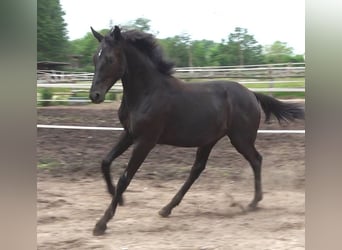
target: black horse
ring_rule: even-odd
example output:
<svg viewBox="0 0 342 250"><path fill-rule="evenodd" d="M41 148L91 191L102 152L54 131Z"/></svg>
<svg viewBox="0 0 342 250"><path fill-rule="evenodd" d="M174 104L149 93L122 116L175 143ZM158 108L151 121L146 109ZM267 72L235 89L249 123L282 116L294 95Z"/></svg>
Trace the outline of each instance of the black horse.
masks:
<svg viewBox="0 0 342 250"><path fill-rule="evenodd" d="M97 223L93 231L94 235L100 235L105 232L108 221L114 216L117 205L122 203L122 195L145 158L156 144L165 144L183 147L197 147L196 158L188 178L176 195L159 213L162 217L167 217L174 207L178 205L193 183L204 169L210 153L215 144L224 136L228 136L232 144L247 160L253 169L255 181L255 195L249 206L253 210L262 198L261 175L261 169L262 157L255 148L255 142L260 121L260 104L266 115L266 121L273 114L279 121L284 120L304 119L304 111L299 105L284 103L266 95L252 92L238 83L227 81L216 81L194 84L186 84L172 76L173 70L173 64L164 59L161 49L152 35L140 31L132 30L123 32L116 26L107 35L103 36L91 28L93 34L100 44L98 50L93 57L95 68L95 72L89 96L93 103L100 103L104 101L106 93L120 78L123 86L123 96L118 115L124 129L119 140L102 162L102 171L109 192L112 196L112 201L102 217ZM110 173L110 164L133 144L134 148L126 169L118 181L117 190L113 184Z"/></svg>

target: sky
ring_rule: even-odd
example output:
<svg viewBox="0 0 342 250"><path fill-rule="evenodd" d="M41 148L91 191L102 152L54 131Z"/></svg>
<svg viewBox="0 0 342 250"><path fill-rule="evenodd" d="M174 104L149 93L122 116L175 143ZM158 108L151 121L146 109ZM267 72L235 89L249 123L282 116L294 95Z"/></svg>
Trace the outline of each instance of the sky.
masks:
<svg viewBox="0 0 342 250"><path fill-rule="evenodd" d="M253 35L257 42L262 45L269 45L276 41L286 42L288 46L293 48L296 54L305 54L305 0L209 0L203 1L187 0L171 0L167 1L147 0L123 0L119 1L109 0L60 0L62 8L65 13L64 19L67 24L68 36L70 40L81 38L89 31L91 25L96 31L109 27L111 20L114 25L123 25L138 18L143 17L150 20L151 31L158 32L157 38L171 37L183 33L188 33L192 40L198 40L205 39L219 42L223 39L228 39L229 34L234 32L235 27L247 28L249 34Z"/></svg>

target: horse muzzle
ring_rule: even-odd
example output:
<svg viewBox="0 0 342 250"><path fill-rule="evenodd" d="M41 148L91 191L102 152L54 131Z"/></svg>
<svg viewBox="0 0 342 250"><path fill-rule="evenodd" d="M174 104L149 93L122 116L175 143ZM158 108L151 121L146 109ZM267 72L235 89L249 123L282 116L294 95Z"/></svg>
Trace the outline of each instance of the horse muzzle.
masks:
<svg viewBox="0 0 342 250"><path fill-rule="evenodd" d="M90 91L89 98L92 102L93 103L98 104L103 102L105 98L104 99L105 95L98 91L92 91L91 93Z"/></svg>

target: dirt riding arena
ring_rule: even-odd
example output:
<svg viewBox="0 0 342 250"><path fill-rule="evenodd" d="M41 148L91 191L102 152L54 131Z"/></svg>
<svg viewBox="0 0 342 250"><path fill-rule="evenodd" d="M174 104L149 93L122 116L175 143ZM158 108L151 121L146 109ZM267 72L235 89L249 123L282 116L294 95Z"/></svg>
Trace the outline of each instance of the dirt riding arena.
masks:
<svg viewBox="0 0 342 250"><path fill-rule="evenodd" d="M37 237L38 249L101 249L112 250L135 249L238 250L266 250L305 249L305 136L301 134L259 134L256 143L257 148L263 156L263 168L262 173L264 198L259 204L259 209L252 212L244 210L253 197L253 171L247 162L231 145L228 139L223 138L212 151L206 169L188 192L179 206L175 208L169 218L161 218L157 213L173 197L185 180L195 157L195 148L177 148L169 146L157 146L149 155L124 194L125 205L118 207L115 217L110 221L105 235L96 237L91 234L96 221L102 216L110 201L100 169L101 160L117 140L120 131L71 130L53 129L38 129L37 144ZM119 103L110 104L38 108L38 124L97 126L120 127L116 112ZM128 150L112 164L113 177L116 182L128 161L131 150ZM280 126L274 119L271 124L261 123L260 129L304 129L304 121Z"/></svg>

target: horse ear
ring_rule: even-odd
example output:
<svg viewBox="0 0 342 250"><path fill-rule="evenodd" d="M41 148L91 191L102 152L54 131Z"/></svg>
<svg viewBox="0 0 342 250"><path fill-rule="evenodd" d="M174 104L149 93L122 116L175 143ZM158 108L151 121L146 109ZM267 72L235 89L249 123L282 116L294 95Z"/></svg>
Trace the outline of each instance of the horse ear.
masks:
<svg viewBox="0 0 342 250"><path fill-rule="evenodd" d="M100 42L103 40L103 35L102 35L94 30L92 27L90 27L93 34L96 39Z"/></svg>
<svg viewBox="0 0 342 250"><path fill-rule="evenodd" d="M117 41L118 41L122 38L121 33L121 29L117 26L115 26L111 33L111 36Z"/></svg>

